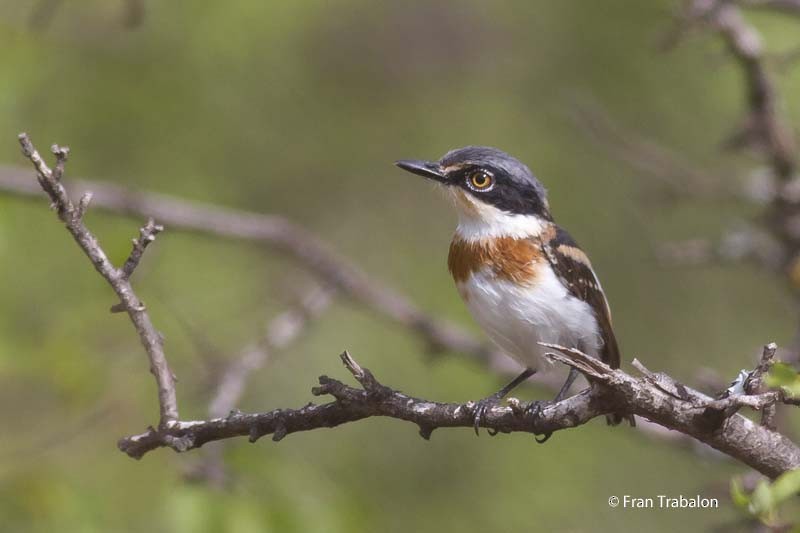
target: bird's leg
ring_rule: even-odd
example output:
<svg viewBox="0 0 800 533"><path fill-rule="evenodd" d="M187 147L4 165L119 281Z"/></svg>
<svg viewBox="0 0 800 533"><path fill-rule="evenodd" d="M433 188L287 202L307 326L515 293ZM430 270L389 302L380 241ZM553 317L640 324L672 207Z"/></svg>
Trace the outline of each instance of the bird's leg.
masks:
<svg viewBox="0 0 800 533"><path fill-rule="evenodd" d="M479 430L480 424L483 420L487 410L496 404L518 386L536 373L536 369L526 368L524 371L497 392L477 402L474 413L474 428L476 435L479 435ZM493 436L496 432L492 433L490 429L489 433Z"/></svg>
<svg viewBox="0 0 800 533"><path fill-rule="evenodd" d="M541 412L544 404L557 403L563 400L566 396L570 388L580 373L576 368L570 367L569 373L563 385L555 397L552 402L543 402L535 401L530 403L527 410L534 412L534 416L538 416ZM545 443L552 435L552 433L545 433L541 439L535 436L535 440L539 443Z"/></svg>
<svg viewBox="0 0 800 533"><path fill-rule="evenodd" d="M570 370L565 382L556 396L553 401L553 403L557 403L563 400L566 396L570 388L579 375L579 371L575 367L570 367Z"/></svg>

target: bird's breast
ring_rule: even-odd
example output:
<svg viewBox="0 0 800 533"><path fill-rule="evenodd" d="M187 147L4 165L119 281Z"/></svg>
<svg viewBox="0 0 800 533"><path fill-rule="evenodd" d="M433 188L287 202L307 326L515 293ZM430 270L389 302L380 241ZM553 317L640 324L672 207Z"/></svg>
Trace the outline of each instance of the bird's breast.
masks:
<svg viewBox="0 0 800 533"><path fill-rule="evenodd" d="M546 259L537 241L529 238L500 237L475 240L464 240L457 235L451 243L448 258L448 267L450 272L457 284L461 284L468 280L473 273L480 272L488 272L499 280L503 280L526 286L534 284L539 270L545 263Z"/></svg>
<svg viewBox="0 0 800 533"><path fill-rule="evenodd" d="M599 339L596 320L588 304L572 296L557 277L535 239L515 239L497 238L490 241L467 241L456 238L451 245L449 257L449 268L460 294L474 317L496 344L508 354L526 366L536 367L543 350L537 342L562 343L569 346L580 346L592 353L596 351Z"/></svg>

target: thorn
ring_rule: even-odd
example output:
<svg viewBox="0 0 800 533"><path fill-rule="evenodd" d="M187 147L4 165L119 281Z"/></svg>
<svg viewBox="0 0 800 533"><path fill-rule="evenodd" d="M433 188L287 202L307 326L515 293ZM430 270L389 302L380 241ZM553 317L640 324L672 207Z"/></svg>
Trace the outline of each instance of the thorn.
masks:
<svg viewBox="0 0 800 533"><path fill-rule="evenodd" d="M432 433L433 432L435 428L433 427L421 425L419 427L419 433L422 438L426 440L430 440Z"/></svg>
<svg viewBox="0 0 800 533"><path fill-rule="evenodd" d="M284 438L288 433L284 424L281 420L276 427L275 431L273 433L272 439L274 442L278 442Z"/></svg>

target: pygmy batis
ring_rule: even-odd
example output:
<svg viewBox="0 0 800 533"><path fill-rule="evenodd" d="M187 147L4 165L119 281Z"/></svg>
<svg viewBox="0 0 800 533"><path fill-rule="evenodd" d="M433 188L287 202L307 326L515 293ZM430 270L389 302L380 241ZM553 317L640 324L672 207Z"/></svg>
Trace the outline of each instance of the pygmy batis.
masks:
<svg viewBox="0 0 800 533"><path fill-rule="evenodd" d="M503 151L491 147L471 146L450 151L438 161L403 160L395 162L398 167L431 180L443 186L455 205L458 215L458 224L449 249L448 266L459 293L475 319L497 346L526 369L498 392L478 402L475 411L475 431L481 425L487 409L501 400L514 388L534 374L541 367L546 349L538 343L550 343L576 349L600 359L614 368L620 367L620 352L612 327L610 310L603 290L587 256L567 232L556 224L550 212L546 191L527 166ZM554 401L563 400L577 375L574 367ZM633 424L633 416L609 414L606 420L614 426L626 418ZM541 409L544 402L532 402L533 409Z"/></svg>

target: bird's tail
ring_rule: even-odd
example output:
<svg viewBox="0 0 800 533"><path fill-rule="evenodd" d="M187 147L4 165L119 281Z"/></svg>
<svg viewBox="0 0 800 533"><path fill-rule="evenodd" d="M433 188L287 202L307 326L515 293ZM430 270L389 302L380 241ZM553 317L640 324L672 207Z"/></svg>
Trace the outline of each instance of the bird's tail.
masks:
<svg viewBox="0 0 800 533"><path fill-rule="evenodd" d="M609 318L607 338L602 355L602 360L608 364L613 369L620 368L621 357L619 347L612 329L610 327L610 320ZM630 414L612 413L605 416L608 426L616 426L626 420L632 428L636 426L634 415Z"/></svg>

